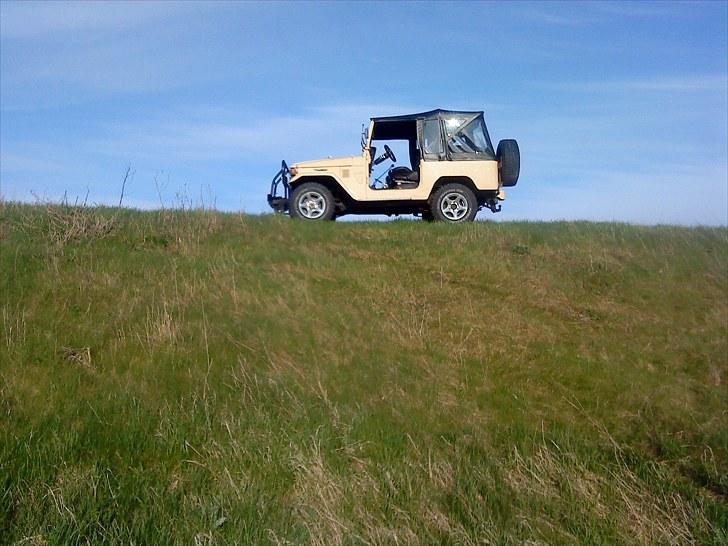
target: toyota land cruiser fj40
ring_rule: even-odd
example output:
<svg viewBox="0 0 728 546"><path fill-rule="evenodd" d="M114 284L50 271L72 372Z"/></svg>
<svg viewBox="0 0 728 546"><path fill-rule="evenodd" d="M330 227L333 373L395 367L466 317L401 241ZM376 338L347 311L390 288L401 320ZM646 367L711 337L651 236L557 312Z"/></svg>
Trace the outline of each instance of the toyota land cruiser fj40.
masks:
<svg viewBox="0 0 728 546"><path fill-rule="evenodd" d="M484 207L495 213L501 210L500 202L505 199L503 188L517 185L520 168L519 146L515 140L501 140L494 151L482 113L439 110L409 115L372 118L362 133L361 155L301 162L288 166L284 160L272 183L267 203L277 212L308 220L331 220L346 214L413 214L427 220L450 222L473 221L478 211ZM390 145L397 141L409 151L409 166L396 165L397 159ZM380 176L373 177L372 170L386 161L392 161ZM384 152L377 156L377 149L381 143Z"/></svg>

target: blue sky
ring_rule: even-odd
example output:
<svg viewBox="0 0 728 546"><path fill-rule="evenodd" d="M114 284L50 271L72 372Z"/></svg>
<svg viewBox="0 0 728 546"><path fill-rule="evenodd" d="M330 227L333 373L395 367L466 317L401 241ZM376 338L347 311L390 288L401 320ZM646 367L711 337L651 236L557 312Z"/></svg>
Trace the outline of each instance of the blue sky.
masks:
<svg viewBox="0 0 728 546"><path fill-rule="evenodd" d="M643 223L724 224L728 223L728 2L652 3L493 3L356 3L152 2L19 3L2 1L0 17L0 195L10 200L59 199L65 193L99 203L116 204L127 164L135 173L126 190L126 205L147 208L174 204L179 195L224 209L266 213L265 193L281 159L292 161L358 153L361 123L371 116L406 113L437 108L484 110L492 139L517 138L521 147L522 167L520 183L509 191L502 214L481 213L481 218L549 220L558 219L616 220Z"/></svg>

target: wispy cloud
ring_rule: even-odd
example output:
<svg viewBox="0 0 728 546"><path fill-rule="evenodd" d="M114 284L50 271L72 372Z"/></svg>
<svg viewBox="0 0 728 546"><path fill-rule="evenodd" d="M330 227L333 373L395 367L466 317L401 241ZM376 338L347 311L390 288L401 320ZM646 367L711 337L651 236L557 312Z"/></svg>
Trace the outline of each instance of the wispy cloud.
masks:
<svg viewBox="0 0 728 546"><path fill-rule="evenodd" d="M291 116L251 117L244 119L234 111L217 110L214 118L210 116L210 111L203 108L207 119L200 121L202 117L188 110L186 119L164 120L130 124L119 124L107 127L108 136L88 142L88 147L105 154L135 157L172 157L198 161L229 159L274 161L284 155L291 161L328 155L347 155L359 153L359 136L361 125L371 116L407 112L412 107L377 104L342 104L310 108L299 115Z"/></svg>
<svg viewBox="0 0 728 546"><path fill-rule="evenodd" d="M46 91L48 86L61 87L67 85L75 86L83 99L83 90L92 90L104 92L128 92L151 91L173 87L183 81L189 82L191 77L186 74L184 61L179 58L159 55L157 44L169 37L162 34L157 39L138 42L120 39L109 39L83 47L71 45L62 46L54 51L44 52L42 56L30 59L24 64L7 68L4 73L4 91L11 93L16 89L30 89L32 94L33 85L41 85Z"/></svg>
<svg viewBox="0 0 728 546"><path fill-rule="evenodd" d="M697 91L718 91L728 89L728 75L710 75L706 76L699 76L675 78L663 78L652 80L636 80L620 82L615 82L615 87L639 90L670 91L682 92Z"/></svg>
<svg viewBox="0 0 728 546"><path fill-rule="evenodd" d="M206 76L192 67L200 65L203 54L198 42L188 40L172 49L169 44L179 43L191 14L208 11L218 5L213 3L152 2L2 2L0 22L0 59L2 72L0 91L3 96L2 109L8 111L23 111L86 103L96 98L167 90L199 83Z"/></svg>
<svg viewBox="0 0 728 546"><path fill-rule="evenodd" d="M594 19L583 15L571 14L564 14L563 12L551 11L531 7L526 9L520 9L519 14L522 19L541 24L568 27L584 26Z"/></svg>
<svg viewBox="0 0 728 546"><path fill-rule="evenodd" d="M0 20L0 30L4 39L44 39L77 32L116 32L153 23L165 18L195 10L205 9L214 3L167 2L150 0L141 2L103 1L90 2L86 1L12 2L0 2L2 16Z"/></svg>
<svg viewBox="0 0 728 546"><path fill-rule="evenodd" d="M641 91L674 92L724 91L728 90L728 74L704 74L702 75L690 75L675 77L669 76L665 77L645 78L628 80L598 81L547 81L533 82L534 86L562 91L585 92L618 92Z"/></svg>
<svg viewBox="0 0 728 546"><path fill-rule="evenodd" d="M65 170L66 166L63 162L51 159L46 156L40 157L19 153L2 153L0 156L2 164L2 170L6 172L42 173L46 174L51 173L56 173Z"/></svg>
<svg viewBox="0 0 728 546"><path fill-rule="evenodd" d="M699 2L693 1L673 2L663 1L640 2L630 1L619 1L609 0L605 1L589 2L587 5L593 12L611 16L641 18L672 17L689 17L696 12L694 5Z"/></svg>
<svg viewBox="0 0 728 546"><path fill-rule="evenodd" d="M724 182L728 176L728 163L719 161L705 165L698 165L673 162L650 166L639 171L633 171L617 168L584 169L577 175L570 176L568 182L551 180L532 180L526 192L526 185L519 182L519 191L508 192L507 204L510 218L517 218L549 220L574 220L586 218L603 221L622 221L647 224L660 223L694 225L726 225L728 221L728 186Z"/></svg>

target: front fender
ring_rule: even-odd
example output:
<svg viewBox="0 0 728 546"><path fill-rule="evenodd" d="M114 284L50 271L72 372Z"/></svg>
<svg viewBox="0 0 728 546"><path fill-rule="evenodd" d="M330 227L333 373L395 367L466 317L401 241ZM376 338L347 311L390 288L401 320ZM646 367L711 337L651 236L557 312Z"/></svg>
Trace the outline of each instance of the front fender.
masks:
<svg viewBox="0 0 728 546"><path fill-rule="evenodd" d="M345 199L356 200L354 195L346 189L341 180L335 174L330 172L320 173L310 173L300 173L290 179L289 185L292 191L305 182L315 182L326 186L332 193L336 197L340 199Z"/></svg>

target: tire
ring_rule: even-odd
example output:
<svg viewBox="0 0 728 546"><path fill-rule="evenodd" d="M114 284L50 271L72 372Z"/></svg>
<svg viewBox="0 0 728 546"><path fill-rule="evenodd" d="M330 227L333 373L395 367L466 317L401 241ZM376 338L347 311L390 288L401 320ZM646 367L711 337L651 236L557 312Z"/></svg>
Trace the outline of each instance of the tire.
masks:
<svg viewBox="0 0 728 546"><path fill-rule="evenodd" d="M518 180L520 171L520 154L519 147L516 140L508 139L504 139L499 142L496 155L499 163L500 175L501 184L505 187L510 187L515 186Z"/></svg>
<svg viewBox="0 0 728 546"><path fill-rule="evenodd" d="M290 216L294 218L299 218L312 221L325 221L330 220L334 217L335 209L334 197L328 188L319 183L307 182L297 186L293 191L289 203Z"/></svg>
<svg viewBox="0 0 728 546"><path fill-rule="evenodd" d="M427 211L423 211L421 215L422 220L426 222L433 222L435 219L433 214L432 211L428 210Z"/></svg>
<svg viewBox="0 0 728 546"><path fill-rule="evenodd" d="M440 187L435 193L431 201L431 209L433 217L437 221L452 223L472 222L474 220L478 210L478 205L477 200L473 192L467 187L461 184L451 183Z"/></svg>

